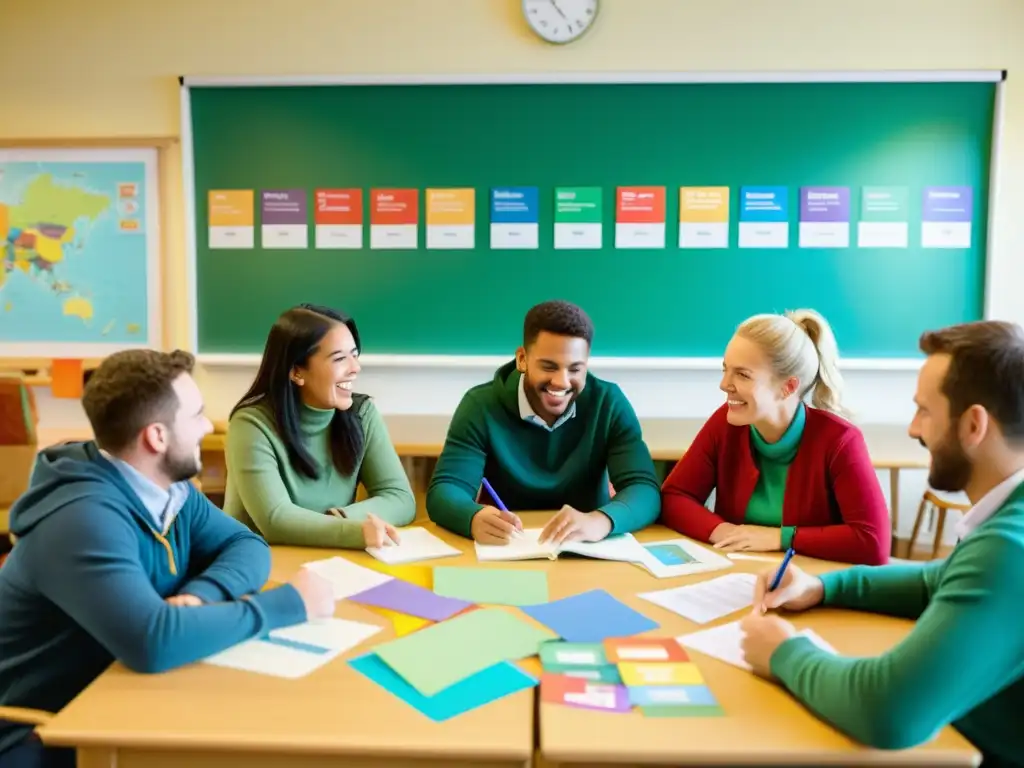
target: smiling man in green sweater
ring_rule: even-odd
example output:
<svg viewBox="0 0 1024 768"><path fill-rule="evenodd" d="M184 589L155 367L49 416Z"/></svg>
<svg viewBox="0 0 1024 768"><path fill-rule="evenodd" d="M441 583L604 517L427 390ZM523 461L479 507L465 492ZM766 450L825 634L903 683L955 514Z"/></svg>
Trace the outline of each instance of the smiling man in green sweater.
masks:
<svg viewBox="0 0 1024 768"><path fill-rule="evenodd" d="M469 389L456 410L427 495L427 511L434 523L485 544L505 544L522 524L514 510L560 510L542 531L541 541L598 541L609 535L637 530L654 522L660 512L660 490L653 463L634 410L618 386L593 376L587 369L594 327L582 309L565 301L549 301L533 307L525 318L523 343L513 360L498 369L492 381ZM486 478L498 499L480 490Z"/></svg>
<svg viewBox="0 0 1024 768"><path fill-rule="evenodd" d="M920 348L928 356L920 372L910 435L925 444L932 457L929 485L939 491L964 491L974 506L957 525L958 544L948 559L921 564L857 567L813 577L791 566L776 591L765 591L772 572L759 576L753 614L743 621L745 658L758 674L777 679L811 710L862 743L878 748L903 749L928 741L947 725L952 724L984 754L983 768L1024 767L1024 730L1020 726L1024 703L1024 622L1019 621L1024 598L1024 330L1015 324L987 321L950 327L923 335ZM806 610L819 604L883 613L916 620L907 638L886 653L874 658L841 658L819 648L780 617L765 613L770 609Z"/></svg>

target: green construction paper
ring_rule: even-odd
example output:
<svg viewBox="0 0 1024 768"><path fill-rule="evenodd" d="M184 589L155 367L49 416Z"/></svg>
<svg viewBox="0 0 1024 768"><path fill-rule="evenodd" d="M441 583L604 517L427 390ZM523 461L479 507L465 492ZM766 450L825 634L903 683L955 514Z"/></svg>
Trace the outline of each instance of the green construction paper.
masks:
<svg viewBox="0 0 1024 768"><path fill-rule="evenodd" d="M502 608L484 608L471 611L376 647L376 655L423 695L431 696L456 683L501 661L512 661L536 655L541 644L556 638L551 631L533 626Z"/></svg>
<svg viewBox="0 0 1024 768"><path fill-rule="evenodd" d="M646 706L640 708L644 717L705 717L724 716L725 713L721 706L713 705L699 705L695 706L677 705L667 706Z"/></svg>
<svg viewBox="0 0 1024 768"><path fill-rule="evenodd" d="M464 600L478 604L515 606L532 605L548 602L548 590L547 573L539 570L523 570L465 567L433 567L433 591L438 595Z"/></svg>

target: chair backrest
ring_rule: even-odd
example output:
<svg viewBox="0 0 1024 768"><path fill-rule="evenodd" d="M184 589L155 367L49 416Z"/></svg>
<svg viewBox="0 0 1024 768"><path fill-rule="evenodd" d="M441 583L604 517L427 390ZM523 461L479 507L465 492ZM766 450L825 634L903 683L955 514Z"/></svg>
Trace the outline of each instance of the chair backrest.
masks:
<svg viewBox="0 0 1024 768"><path fill-rule="evenodd" d="M14 375L0 375L0 446L16 446L35 445L37 440L38 415L34 393L21 376Z"/></svg>

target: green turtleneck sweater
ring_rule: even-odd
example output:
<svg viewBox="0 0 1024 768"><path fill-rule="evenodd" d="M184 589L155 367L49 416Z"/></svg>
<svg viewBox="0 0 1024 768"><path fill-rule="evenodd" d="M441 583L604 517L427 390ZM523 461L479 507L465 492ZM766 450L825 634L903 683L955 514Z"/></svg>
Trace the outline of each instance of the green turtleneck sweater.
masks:
<svg viewBox="0 0 1024 768"><path fill-rule="evenodd" d="M774 443L767 442L755 428L751 426L751 444L759 470L759 478L746 510L745 522L751 525L781 527L781 547L784 551L790 548L796 529L791 526L782 526L784 497L789 467L798 452L806 417L805 406L801 403L798 407L793 420L781 438Z"/></svg>
<svg viewBox="0 0 1024 768"><path fill-rule="evenodd" d="M340 475L330 459L329 427L335 411L301 407L300 426L303 441L322 472L318 479L309 478L292 468L285 446L268 411L259 405L238 409L229 422L226 451L227 477L224 511L263 535L270 544L349 548L357 549L365 546L361 525L369 513L398 526L406 525L415 518L416 505L409 481L391 442L383 418L370 399L357 396L354 403L364 431L364 448L353 476ZM363 483L369 498L355 503L358 483ZM343 510L345 519L324 513L333 507Z"/></svg>

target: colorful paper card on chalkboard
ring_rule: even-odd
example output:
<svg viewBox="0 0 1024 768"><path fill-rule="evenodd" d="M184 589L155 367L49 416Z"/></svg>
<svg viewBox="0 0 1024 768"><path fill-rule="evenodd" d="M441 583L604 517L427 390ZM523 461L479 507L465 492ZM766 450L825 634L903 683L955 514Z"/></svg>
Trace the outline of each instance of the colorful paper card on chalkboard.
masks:
<svg viewBox="0 0 1024 768"><path fill-rule="evenodd" d="M957 186L945 186L943 187L925 187L923 200L921 245L925 248L941 248L966 249L972 247L973 192L971 187Z"/></svg>
<svg viewBox="0 0 1024 768"><path fill-rule="evenodd" d="M744 248L789 248L789 212L788 189L783 186L747 186L740 189L739 247Z"/></svg>
<svg viewBox="0 0 1024 768"><path fill-rule="evenodd" d="M491 190L490 229L490 244L492 249L537 249L539 245L539 191L537 187L496 187Z"/></svg>
<svg viewBox="0 0 1024 768"><path fill-rule="evenodd" d="M679 247L688 249L701 248L729 248L729 210L730 192L729 187L681 187L679 197Z"/></svg>
<svg viewBox="0 0 1024 768"><path fill-rule="evenodd" d="M316 189L315 194L314 221L315 225L315 248L320 249L361 249L363 245L363 202L361 189Z"/></svg>
<svg viewBox="0 0 1024 768"><path fill-rule="evenodd" d="M909 235L909 215L908 211L909 191L907 187L887 186L864 186L861 196L861 213L858 225L858 248L908 248Z"/></svg>
<svg viewBox="0 0 1024 768"><path fill-rule="evenodd" d="M371 189L370 236L371 249L418 249L418 189L388 189Z"/></svg>
<svg viewBox="0 0 1024 768"><path fill-rule="evenodd" d="M261 244L264 249L308 249L308 227L307 192L302 189L261 190Z"/></svg>
<svg viewBox="0 0 1024 768"><path fill-rule="evenodd" d="M208 194L208 248L213 249L252 249L254 245L254 190L210 190Z"/></svg>
<svg viewBox="0 0 1024 768"><path fill-rule="evenodd" d="M807 186L800 189L800 211L799 244L801 248L848 248L850 241L850 191L848 187L827 187Z"/></svg>
<svg viewBox="0 0 1024 768"><path fill-rule="evenodd" d="M615 243L617 249L659 249L665 247L665 188L660 186L629 186L616 188L616 210Z"/></svg>

